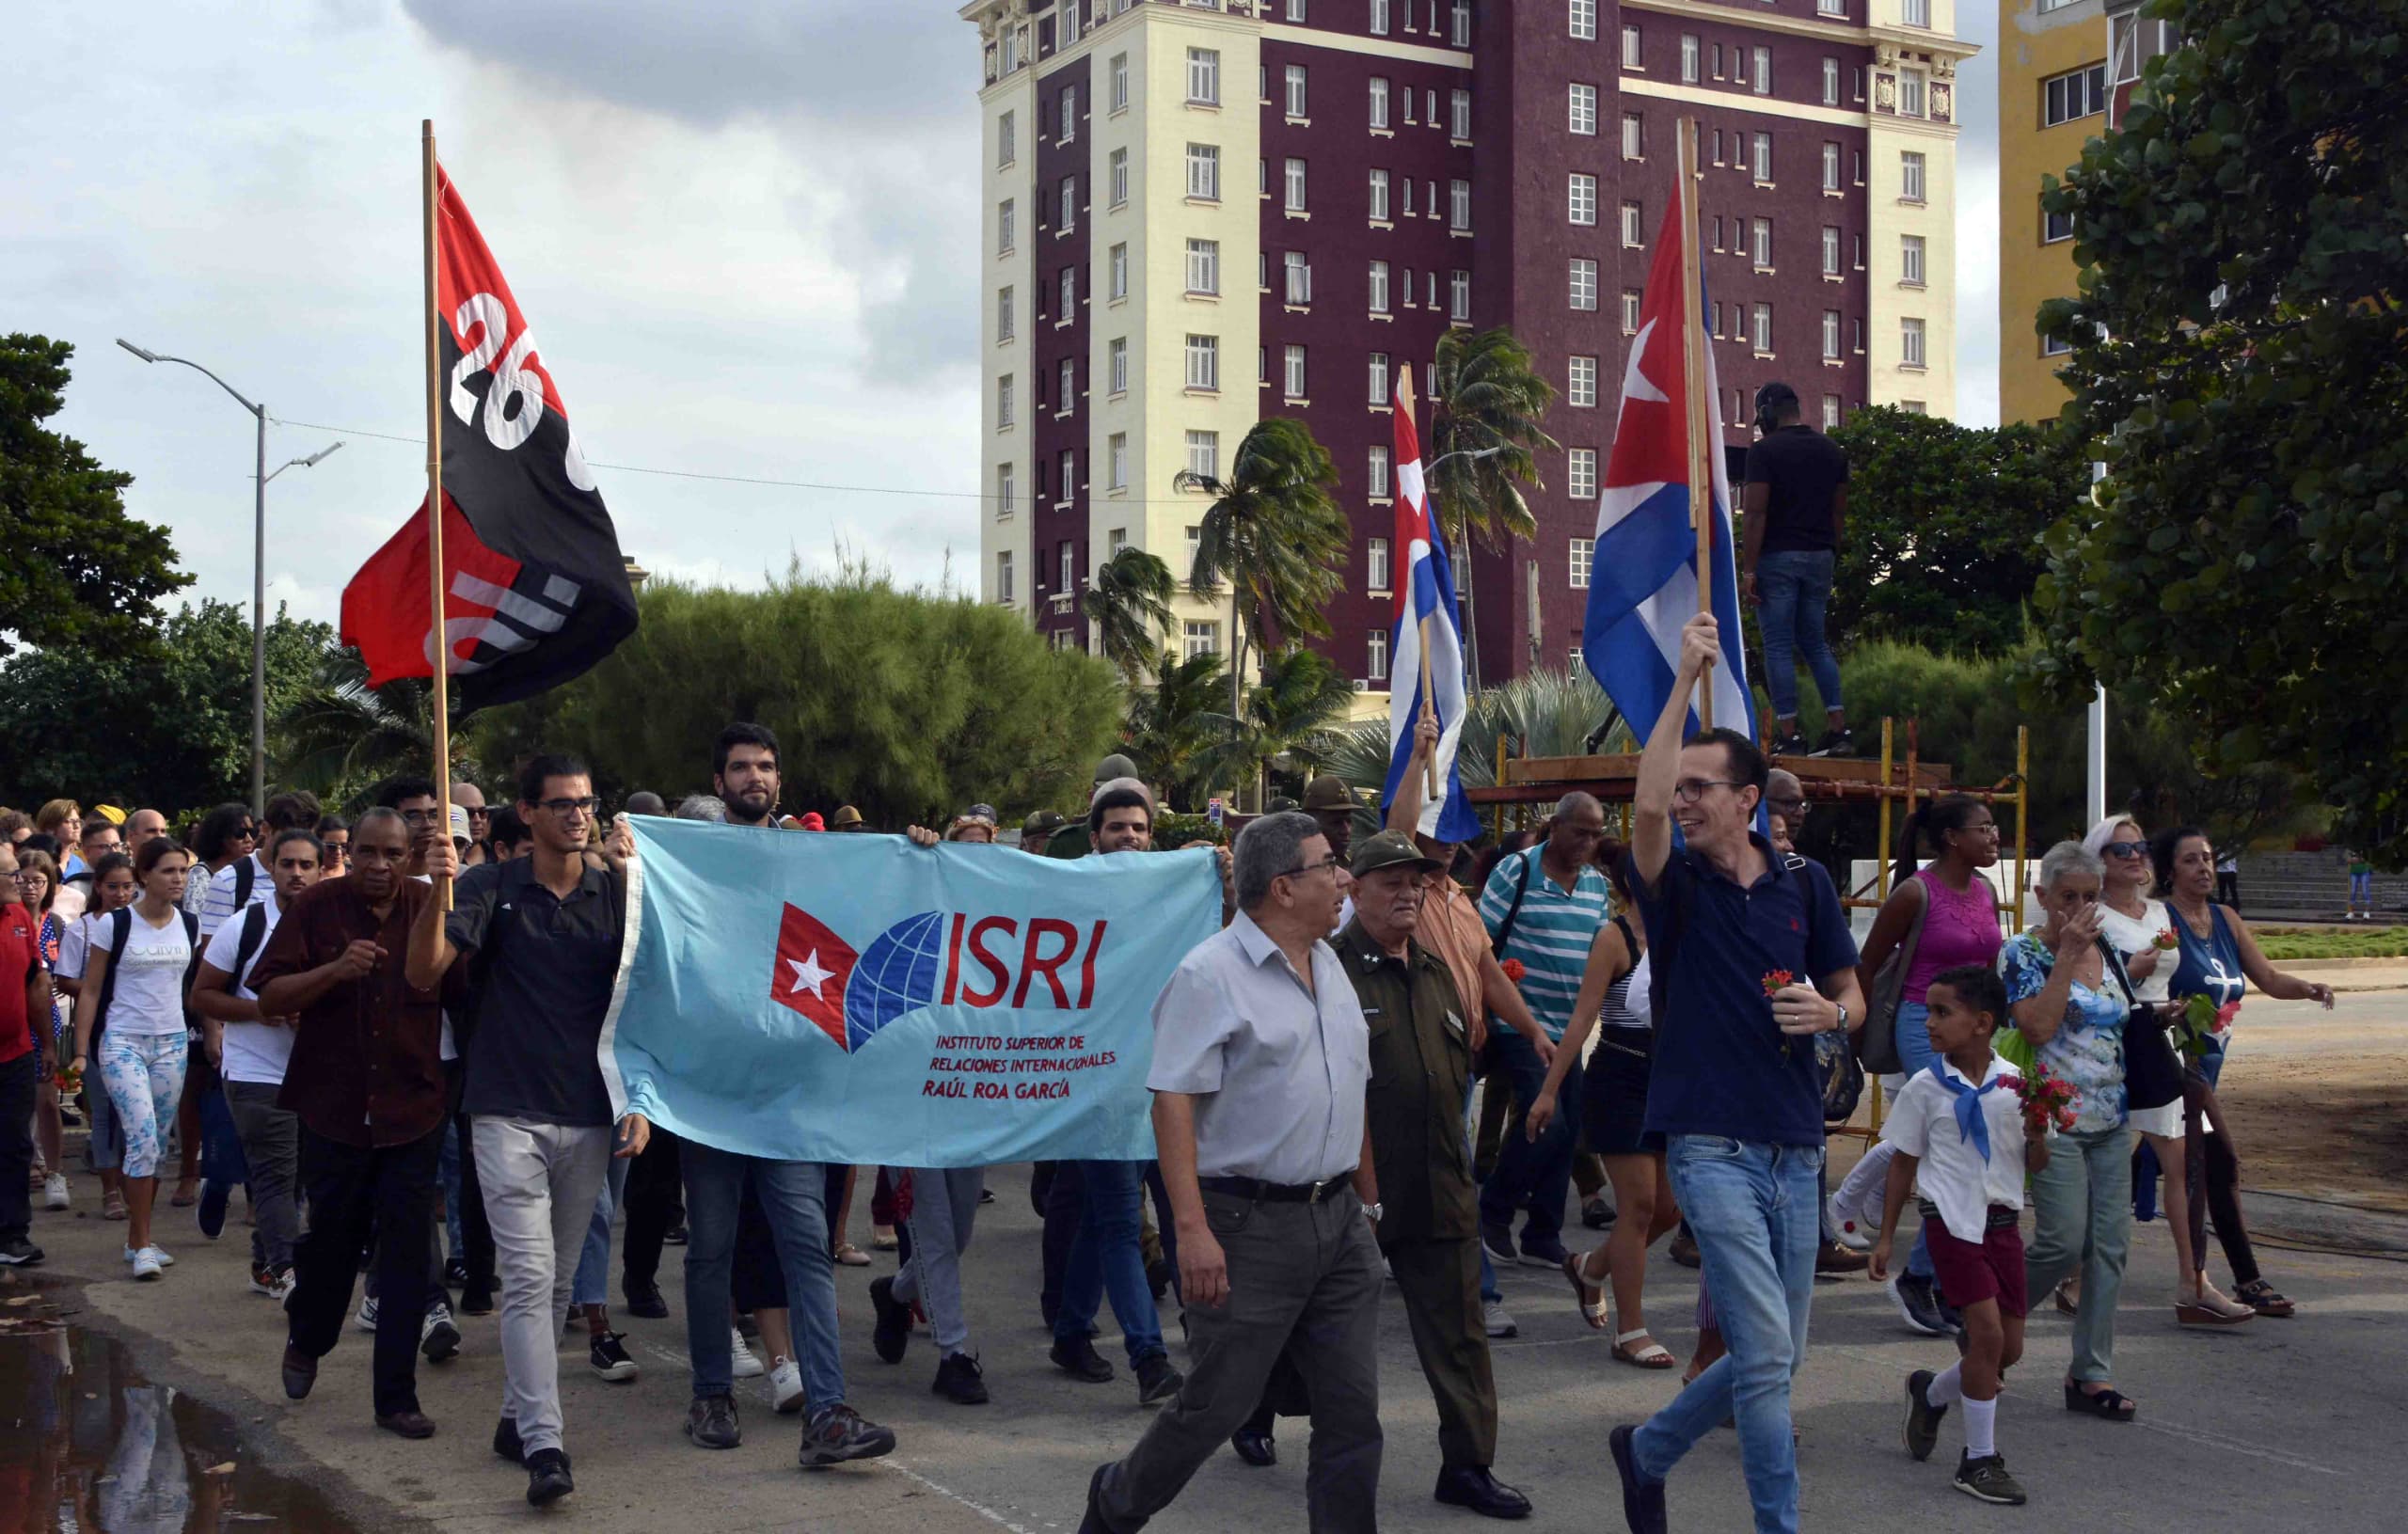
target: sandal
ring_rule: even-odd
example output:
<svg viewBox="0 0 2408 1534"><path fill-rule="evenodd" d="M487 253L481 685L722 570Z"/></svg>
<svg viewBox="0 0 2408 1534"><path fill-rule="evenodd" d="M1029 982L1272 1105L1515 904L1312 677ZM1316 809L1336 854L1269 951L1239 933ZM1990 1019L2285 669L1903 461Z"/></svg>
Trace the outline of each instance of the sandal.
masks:
<svg viewBox="0 0 2408 1534"><path fill-rule="evenodd" d="M2275 1290L2260 1277L2237 1287L2233 1298L2248 1306L2258 1315L2279 1319L2291 1318L2295 1313L2295 1304Z"/></svg>
<svg viewBox="0 0 2408 1534"><path fill-rule="evenodd" d="M1648 1370L1671 1368L1676 1362L1671 1353L1660 1344L1653 1340L1646 1329L1643 1327L1618 1334L1614 1340L1612 1353L1616 1359ZM1646 1339L1643 1346L1633 1346L1640 1339Z"/></svg>
<svg viewBox="0 0 2408 1534"><path fill-rule="evenodd" d="M111 1191L104 1194L102 1215L104 1220L122 1221L128 1219L128 1209L121 1192Z"/></svg>
<svg viewBox="0 0 2408 1534"><path fill-rule="evenodd" d="M834 1263L846 1266L869 1266L872 1259L857 1246L848 1241L838 1244L832 1254Z"/></svg>
<svg viewBox="0 0 2408 1534"><path fill-rule="evenodd" d="M2093 1415L2106 1421L2129 1423L2136 1419L2137 1404L2111 1386L2103 1386L2096 1392L2085 1392L2074 1382L2067 1381L2064 1385L2065 1406L2067 1411Z"/></svg>
<svg viewBox="0 0 2408 1534"><path fill-rule="evenodd" d="M192 1208L198 1200L198 1178L185 1178L180 1180L169 1201L172 1208Z"/></svg>
<svg viewBox="0 0 2408 1534"><path fill-rule="evenodd" d="M2256 1311L2223 1295L2211 1285L2202 1280L2197 1294L2189 1298L2178 1297L2175 1305L2178 1324L2185 1326L2227 1327L2242 1323L2255 1318Z"/></svg>
<svg viewBox="0 0 2408 1534"><path fill-rule="evenodd" d="M1585 1258L1584 1254L1573 1253L1566 1256L1561 1265L1561 1271L1574 1288L1580 1313L1591 1329L1604 1329L1607 1324L1608 1305L1602 1285L1592 1284L1583 1276L1582 1268Z"/></svg>
<svg viewBox="0 0 2408 1534"><path fill-rule="evenodd" d="M2075 1280L2068 1279L2057 1286L2053 1292L2055 1308L2060 1312L2068 1315L2079 1315L2079 1297Z"/></svg>

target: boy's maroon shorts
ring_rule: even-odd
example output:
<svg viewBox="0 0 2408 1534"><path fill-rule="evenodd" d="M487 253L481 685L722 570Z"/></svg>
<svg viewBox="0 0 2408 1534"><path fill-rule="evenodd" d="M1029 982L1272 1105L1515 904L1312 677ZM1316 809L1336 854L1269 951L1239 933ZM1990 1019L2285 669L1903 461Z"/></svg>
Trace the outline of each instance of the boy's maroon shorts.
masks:
<svg viewBox="0 0 2408 1534"><path fill-rule="evenodd" d="M1986 1299L1997 1300L2003 1317L2023 1317L2028 1313L2024 1245L2017 1225L1991 1226L1981 1242L1970 1242L1953 1236L1937 1217L1926 1219L1924 1232L1939 1289L1948 1303L1961 1309Z"/></svg>

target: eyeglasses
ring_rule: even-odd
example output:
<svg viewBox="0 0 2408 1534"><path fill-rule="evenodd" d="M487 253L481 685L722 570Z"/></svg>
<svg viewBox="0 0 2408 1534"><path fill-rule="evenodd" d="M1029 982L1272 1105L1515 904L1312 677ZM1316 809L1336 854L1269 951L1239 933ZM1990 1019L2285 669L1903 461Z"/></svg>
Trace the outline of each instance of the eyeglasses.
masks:
<svg viewBox="0 0 2408 1534"><path fill-rule="evenodd" d="M1998 835L1998 828L1994 822L1985 822L1952 828L1956 831L1979 834L1985 833L1993 836Z"/></svg>
<svg viewBox="0 0 2408 1534"><path fill-rule="evenodd" d="M2137 860L2147 856L2147 848L2141 843L2111 843L2101 848L2103 855L2120 860Z"/></svg>
<svg viewBox="0 0 2408 1534"><path fill-rule="evenodd" d="M348 860L349 850L346 843L325 842L324 846L326 859L332 862L340 862Z"/></svg>
<svg viewBox="0 0 2408 1534"><path fill-rule="evenodd" d="M399 812L406 824L413 826L420 826L433 823L436 818L436 813L431 809L404 810Z"/></svg>
<svg viewBox="0 0 2408 1534"><path fill-rule="evenodd" d="M1767 799L1766 806L1771 813L1782 814L1794 825L1807 816L1811 812L1811 806L1804 799L1794 800Z"/></svg>
<svg viewBox="0 0 2408 1534"><path fill-rule="evenodd" d="M466 812L472 820L489 818L490 811L488 807L468 807Z"/></svg>
<svg viewBox="0 0 2408 1534"><path fill-rule="evenodd" d="M1323 859L1299 866L1276 877L1282 878L1296 877L1326 870L1334 870L1340 866L1340 859L1334 853Z"/></svg>
<svg viewBox="0 0 2408 1534"><path fill-rule="evenodd" d="M601 801L598 797L588 797L577 799L565 798L548 799L538 802L537 807L556 815L566 816L573 814L592 815L598 811Z"/></svg>
<svg viewBox="0 0 2408 1534"><path fill-rule="evenodd" d="M1707 789L1717 786L1736 788L1744 784L1732 781L1687 779L1676 782L1673 790L1675 800L1681 803L1694 803L1703 798Z"/></svg>

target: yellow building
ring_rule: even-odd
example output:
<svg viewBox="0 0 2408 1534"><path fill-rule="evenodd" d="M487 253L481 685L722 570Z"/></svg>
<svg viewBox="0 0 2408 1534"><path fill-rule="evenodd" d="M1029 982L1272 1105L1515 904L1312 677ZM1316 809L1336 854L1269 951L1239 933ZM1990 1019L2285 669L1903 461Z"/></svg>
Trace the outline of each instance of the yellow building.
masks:
<svg viewBox="0 0 2408 1534"><path fill-rule="evenodd" d="M1998 48L2000 122L2000 403L2003 421L2052 419L2068 398L2056 374L2058 363L2034 331L2037 309L2047 299L2074 294L2076 275L2070 223L2050 218L2039 206L2044 176L2062 174L2079 160L2084 141L2106 126L2109 33L2104 0L2002 0Z"/></svg>

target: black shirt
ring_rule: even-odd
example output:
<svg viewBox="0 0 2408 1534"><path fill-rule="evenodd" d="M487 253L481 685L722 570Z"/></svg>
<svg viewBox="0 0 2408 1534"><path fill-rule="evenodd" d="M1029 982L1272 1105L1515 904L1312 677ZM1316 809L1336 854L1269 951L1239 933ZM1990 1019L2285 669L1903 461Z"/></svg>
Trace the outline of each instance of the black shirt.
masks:
<svg viewBox="0 0 2408 1534"><path fill-rule="evenodd" d="M616 980L624 937L625 887L609 870L587 867L578 887L563 900L536 879L531 858L470 868L459 877L446 931L474 986L463 1110L471 1114L578 1127L608 1126L613 1118L599 1060L600 1036Z"/></svg>
<svg viewBox="0 0 2408 1534"><path fill-rule="evenodd" d="M1848 482L1849 467L1845 451L1817 430L1800 423L1777 429L1750 447L1746 467L1748 484L1765 483L1769 491L1762 552L1829 551L1837 547L1831 499L1836 489Z"/></svg>

